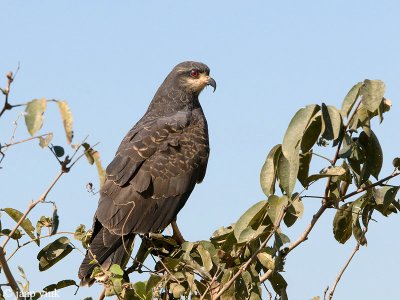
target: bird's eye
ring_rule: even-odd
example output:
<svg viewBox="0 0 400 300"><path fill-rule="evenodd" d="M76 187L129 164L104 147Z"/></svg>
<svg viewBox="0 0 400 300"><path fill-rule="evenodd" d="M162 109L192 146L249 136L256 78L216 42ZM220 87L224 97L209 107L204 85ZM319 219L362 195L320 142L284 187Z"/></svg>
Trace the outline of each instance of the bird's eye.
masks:
<svg viewBox="0 0 400 300"><path fill-rule="evenodd" d="M193 69L192 71L191 69L190 75L191 77L196 78L199 76L199 71L195 69Z"/></svg>

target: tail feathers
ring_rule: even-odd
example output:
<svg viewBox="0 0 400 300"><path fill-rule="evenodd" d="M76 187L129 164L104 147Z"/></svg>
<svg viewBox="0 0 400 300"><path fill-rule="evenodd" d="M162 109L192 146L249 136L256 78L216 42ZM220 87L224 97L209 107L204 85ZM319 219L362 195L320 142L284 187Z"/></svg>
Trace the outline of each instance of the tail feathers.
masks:
<svg viewBox="0 0 400 300"><path fill-rule="evenodd" d="M106 228L101 228L101 229L91 242L90 246L80 267L78 275L81 280L80 285L90 285L94 283L95 279L90 277L94 268L100 264L103 270L107 270L111 265L116 264L124 267L129 260L135 235L133 234L129 234L122 237L111 233ZM97 260L98 264L89 264L94 258Z"/></svg>

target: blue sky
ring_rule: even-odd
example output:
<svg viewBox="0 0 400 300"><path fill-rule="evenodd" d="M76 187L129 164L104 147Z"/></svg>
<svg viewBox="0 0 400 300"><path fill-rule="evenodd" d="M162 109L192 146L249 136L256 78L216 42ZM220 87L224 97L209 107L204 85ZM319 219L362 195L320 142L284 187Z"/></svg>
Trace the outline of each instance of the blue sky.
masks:
<svg viewBox="0 0 400 300"><path fill-rule="evenodd" d="M217 227L231 224L252 204L265 198L259 186L259 172L269 149L280 142L292 116L303 105L324 102L339 107L344 96L353 84L366 78L383 80L387 84L386 96L394 102L382 126L373 123L385 153L382 175L390 173L392 157L399 156L397 125L399 117L400 42L398 38L400 5L398 1L215 1L120 1L112 3L108 1L4 1L0 3L1 19L0 75L15 69L19 61L21 68L12 89L11 103L19 103L42 97L68 100L73 113L76 142L89 134L91 142L101 142L98 147L105 165L110 162L121 139L145 111L157 88L174 65L187 59L206 62L219 86L214 95L209 88L201 94L201 102L209 123L211 153L206 179L195 190L178 219L185 238L191 240L207 239ZM337 288L336 299L394 299L398 296L397 285L400 246L398 216L384 219L377 216L368 233L369 246L360 250ZM307 242L297 249L288 257L285 276L289 284L288 292L291 299L308 299L322 294L326 286L331 284L355 245L353 240L342 246L334 240L331 227L333 212L329 212L320 221ZM34 143L16 146L9 151L0 171L0 206L24 210L30 200L38 198L58 172L57 164L47 151L42 150ZM96 171L83 160L64 177L48 198L57 202L60 216L60 230L73 231L80 222L90 226L98 198L89 194L85 187L87 182L97 183ZM39 290L47 283L67 278L75 278L82 256L76 252L46 272L38 272L36 256L39 249L32 244L13 259L12 268L21 265L25 268L33 290ZM55 131L55 143L64 144L64 138L56 107L50 105L42 132ZM319 205L318 200L309 199L304 201L306 212L302 220L286 232L293 240L302 232ZM21 110L16 109L6 113L0 121L0 142L6 142L11 135L13 122ZM31 214L32 220L51 212L51 206L42 205ZM82 288L76 297L98 296L98 289ZM20 120L16 138L21 139L29 136ZM63 299L71 299L74 291L71 287L62 292ZM315 171L325 166L318 160ZM5 86L5 77L0 77L0 85Z"/></svg>

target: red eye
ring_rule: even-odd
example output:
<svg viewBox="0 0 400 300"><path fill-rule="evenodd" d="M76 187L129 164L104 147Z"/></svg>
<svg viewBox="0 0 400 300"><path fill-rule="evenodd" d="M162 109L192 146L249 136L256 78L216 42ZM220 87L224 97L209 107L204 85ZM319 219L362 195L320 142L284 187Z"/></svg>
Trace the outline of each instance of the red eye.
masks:
<svg viewBox="0 0 400 300"><path fill-rule="evenodd" d="M190 76L196 78L199 76L199 71L194 69L192 71L191 69Z"/></svg>

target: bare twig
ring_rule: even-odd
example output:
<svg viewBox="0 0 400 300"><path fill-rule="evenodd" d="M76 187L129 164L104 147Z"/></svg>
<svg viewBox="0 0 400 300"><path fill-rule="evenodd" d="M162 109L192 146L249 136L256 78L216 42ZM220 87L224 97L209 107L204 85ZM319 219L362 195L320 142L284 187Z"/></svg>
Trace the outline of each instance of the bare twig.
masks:
<svg viewBox="0 0 400 300"><path fill-rule="evenodd" d="M327 286L324 291L324 298L322 299L326 300L327 293L329 289L329 286Z"/></svg>
<svg viewBox="0 0 400 300"><path fill-rule="evenodd" d="M15 294L17 299L19 300L22 299L21 296L20 290L17 283L16 283L15 279L12 274L7 262L5 258L4 248L2 247L0 247L0 265L1 265L5 276L11 288Z"/></svg>
<svg viewBox="0 0 400 300"><path fill-rule="evenodd" d="M383 185L383 183L399 175L400 175L400 171L395 171L390 175L374 183L364 187L362 187L340 198L341 202L342 201L351 197L357 194L361 193L374 187L377 186Z"/></svg>
<svg viewBox="0 0 400 300"><path fill-rule="evenodd" d="M362 232L361 236L356 245L350 256L343 267L338 274L336 278L332 288L329 294L329 300L332 300L333 298L334 293L338 284L347 268L355 255L359 249L361 244L361 242L365 237L366 234L368 230L369 220L371 220L372 214L373 211L370 211L369 214L367 223L363 231Z"/></svg>
<svg viewBox="0 0 400 300"><path fill-rule="evenodd" d="M103 300L105 298L106 288L103 288L102 292L99 296L98 300Z"/></svg>
<svg viewBox="0 0 400 300"><path fill-rule="evenodd" d="M48 135L52 133L47 133L37 136L32 137L22 140L6 144L5 143L3 147L2 145L2 148L8 148L12 146L26 142L32 140L36 139L40 139L40 138Z"/></svg>
<svg viewBox="0 0 400 300"><path fill-rule="evenodd" d="M313 152L311 152L311 154L321 158L328 161L330 164L333 164L333 161L326 157L317 153Z"/></svg>
<svg viewBox="0 0 400 300"><path fill-rule="evenodd" d="M358 242L356 246L352 252L349 258L346 262L342 269L340 271L336 278L332 289L329 294L329 300L331 300L332 299L336 288L342 276L345 271L356 253L359 249L360 245L360 242Z"/></svg>
<svg viewBox="0 0 400 300"><path fill-rule="evenodd" d="M18 246L10 255L7 259L8 262L19 250L20 249L28 245L33 242L49 237L57 235L65 234L74 235L74 233L72 232L58 232L54 234L51 234L40 236L34 239L32 239L28 241L23 244L19 245Z"/></svg>
<svg viewBox="0 0 400 300"><path fill-rule="evenodd" d="M15 77L19 70L20 66L18 63L18 66L15 72L8 72L6 76L7 78L7 86L5 89L1 89L1 92L5 95L5 99L3 107L0 112L0 118L6 110L8 110L12 109L13 106L9 104L9 95L11 87L11 83L12 83Z"/></svg>

